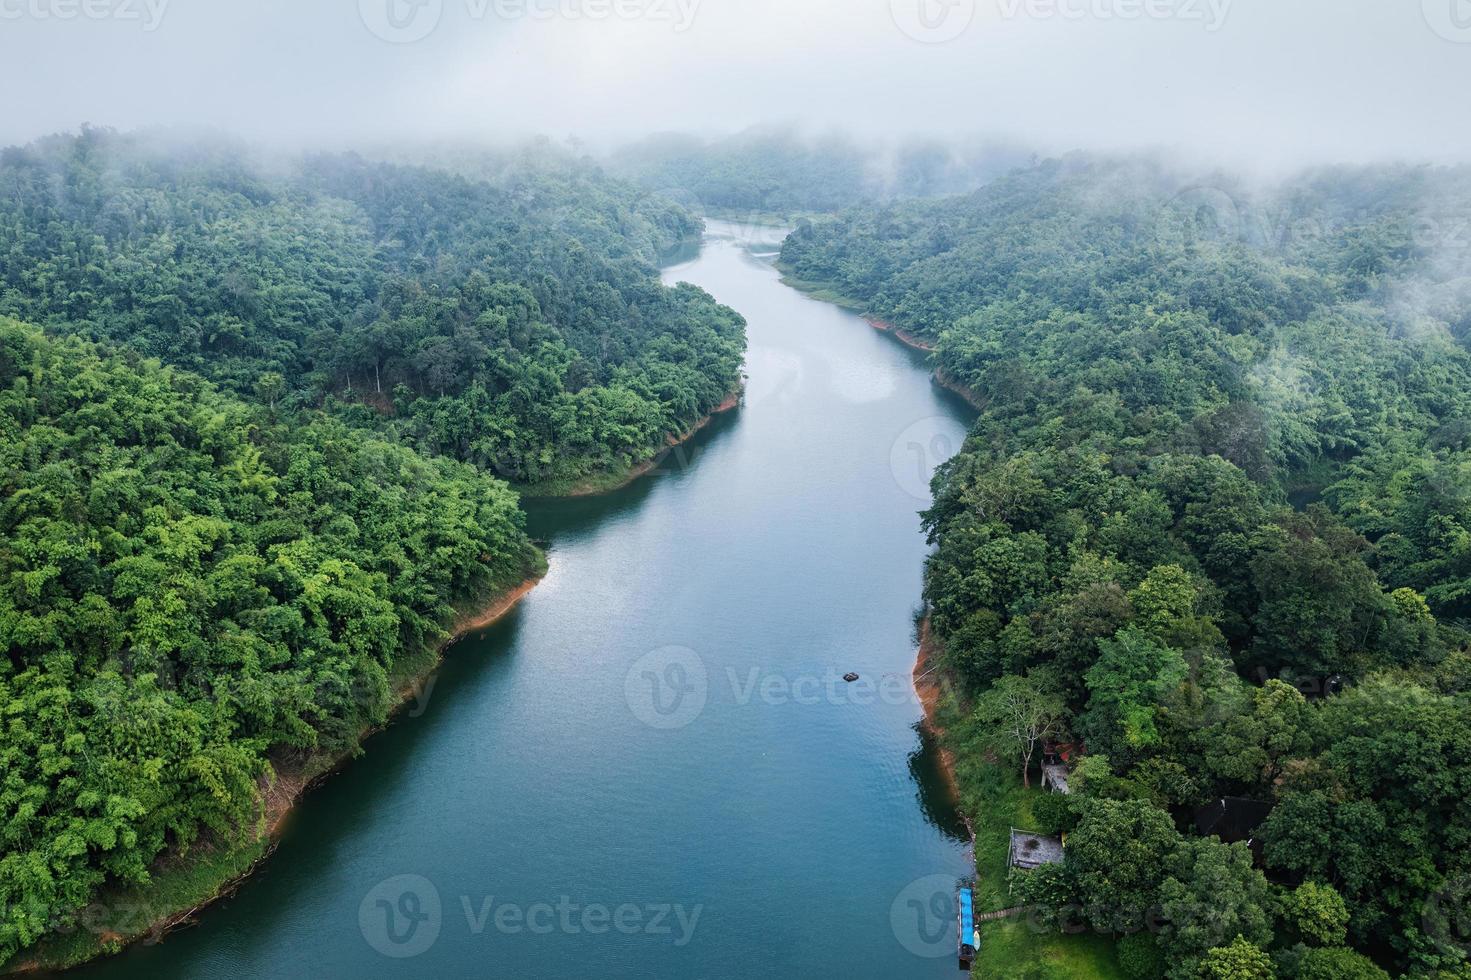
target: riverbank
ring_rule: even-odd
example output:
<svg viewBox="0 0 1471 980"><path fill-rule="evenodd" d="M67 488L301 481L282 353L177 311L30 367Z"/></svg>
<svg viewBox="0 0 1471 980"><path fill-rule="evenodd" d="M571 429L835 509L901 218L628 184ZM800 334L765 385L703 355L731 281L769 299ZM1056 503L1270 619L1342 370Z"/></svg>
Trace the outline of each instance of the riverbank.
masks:
<svg viewBox="0 0 1471 980"><path fill-rule="evenodd" d="M461 610L452 617L443 641L400 659L390 680L395 697L383 724L364 727L352 748L338 752L309 754L299 758L283 753L269 761L269 772L259 779L260 804L255 833L250 839L225 845L204 840L185 853L165 853L154 861L149 885L104 889L79 915L78 927L47 937L0 968L4 974L26 974L63 970L118 952L138 941L158 942L171 932L194 923L197 913L232 894L270 858L297 804L310 791L361 753L362 743L411 705L421 710L432 688L432 678L448 649L467 636L482 631L503 617L546 576L545 559L534 574L513 588L497 593L485 604Z"/></svg>
<svg viewBox="0 0 1471 980"><path fill-rule="evenodd" d="M738 408L744 395L744 384L738 386L707 414L682 433L672 433L666 437L665 446L648 459L632 465L570 480L555 480L529 485L523 485L516 488L524 497L580 497L593 496L621 489L658 468L671 453L710 424L715 417Z"/></svg>
<svg viewBox="0 0 1471 980"><path fill-rule="evenodd" d="M954 696L956 687L940 665L943 650L927 619L922 620L913 683L924 710L924 726L935 735L944 774L957 800L957 809L971 835L976 878L974 888L978 921L982 934L981 950L972 972L978 975L1016 975L1022 972L1048 980L1123 980L1111 938L1094 934L1069 935L1033 928L1026 917L1003 912L1014 904L1008 887L1010 827L1036 827L1030 804L1045 791L1024 787L1018 774L996 761L974 753L961 760L956 755L956 736L963 709Z"/></svg>
<svg viewBox="0 0 1471 980"><path fill-rule="evenodd" d="M985 410L987 402L980 392L958 380L942 366L934 363L938 345L896 325L867 313L867 303L839 293L826 284L799 279L783 271L781 277L782 283L812 298L833 304L857 314L872 327L905 346L932 356L932 378L936 384L958 395L979 412ZM777 263L778 270L783 270L781 264Z"/></svg>
<svg viewBox="0 0 1471 980"><path fill-rule="evenodd" d="M922 620L916 659L912 673L913 684L923 710L923 724L934 737L939 751L941 768L962 820L970 827L969 817L959 805L960 794L955 757L948 743L946 721L943 715L950 706L945 700L952 688L948 677L940 668L938 643L931 631L928 616Z"/></svg>
<svg viewBox="0 0 1471 980"><path fill-rule="evenodd" d="M935 345L906 330L890 322L865 314L862 318L870 325L881 332L889 334L907 346L926 353L932 353L936 349Z"/></svg>

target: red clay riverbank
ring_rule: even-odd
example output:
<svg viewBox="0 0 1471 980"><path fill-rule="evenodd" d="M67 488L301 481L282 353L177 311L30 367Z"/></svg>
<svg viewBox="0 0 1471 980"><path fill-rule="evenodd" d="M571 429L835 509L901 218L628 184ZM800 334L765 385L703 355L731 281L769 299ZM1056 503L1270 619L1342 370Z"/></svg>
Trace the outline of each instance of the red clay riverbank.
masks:
<svg viewBox="0 0 1471 980"><path fill-rule="evenodd" d="M935 351L935 345L892 323L867 315L862 318L870 325L879 331L890 334L902 343L912 348L926 352L931 352Z"/></svg>
<svg viewBox="0 0 1471 980"><path fill-rule="evenodd" d="M861 317L871 326L883 333L887 334L906 346L927 353L932 353L937 349L934 344L889 322L867 315ZM959 395L978 411L983 411L987 405L979 392L957 380L942 367L936 367L933 374L935 381L943 387Z"/></svg>
<svg viewBox="0 0 1471 980"><path fill-rule="evenodd" d="M939 750L942 769L953 796L958 800L959 795L954 756L945 744L946 733L939 721L939 710L945 693L946 679L937 668L938 651L926 617L921 626L921 633L916 662L913 671L913 684L924 711L923 724L935 737Z"/></svg>

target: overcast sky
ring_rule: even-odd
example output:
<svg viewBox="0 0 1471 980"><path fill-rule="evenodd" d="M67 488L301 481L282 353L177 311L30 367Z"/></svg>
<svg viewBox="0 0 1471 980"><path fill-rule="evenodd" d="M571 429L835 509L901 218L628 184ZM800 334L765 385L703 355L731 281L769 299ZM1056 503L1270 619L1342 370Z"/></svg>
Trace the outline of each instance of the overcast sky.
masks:
<svg viewBox="0 0 1471 980"><path fill-rule="evenodd" d="M729 132L754 124L788 122L882 134L1005 135L1056 149L1159 146L1265 166L1320 160L1471 159L1471 0L235 0L0 0L0 71L5 91L0 137L7 144L80 125L208 124L259 140L324 143L405 135L499 137L536 133L601 142L658 130Z"/></svg>

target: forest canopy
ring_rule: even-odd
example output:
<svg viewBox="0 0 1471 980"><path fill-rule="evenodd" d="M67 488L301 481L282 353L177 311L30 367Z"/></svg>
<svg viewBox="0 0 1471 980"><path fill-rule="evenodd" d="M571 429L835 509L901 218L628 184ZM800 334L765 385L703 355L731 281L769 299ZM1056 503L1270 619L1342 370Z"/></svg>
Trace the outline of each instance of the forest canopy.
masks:
<svg viewBox="0 0 1471 980"><path fill-rule="evenodd" d="M1467 969L1456 909L1471 869L1471 738L1466 629L1471 609L1471 309L1464 216L1471 214L1471 171L1398 168L1320 171L1262 191L1222 177L1188 181L1150 161L1101 161L1077 157L1022 170L965 197L858 208L804 224L785 241L781 265L791 280L838 294L932 347L939 377L968 394L981 411L964 447L935 477L925 595L930 627L967 711L961 740L1027 764L1037 735L1085 749L1053 825L1072 830L1066 862L1016 882L1018 900L1102 910L1160 910L1159 934L1120 944L1132 962L1151 944L1169 977L1383 975L1359 954L1419 975ZM1179 830L1203 804L1231 797L1271 811L1252 835L1262 854ZM1094 922L1102 931L1131 934L1143 924L1125 919ZM1132 860L1115 845L1147 835L1154 842ZM997 706L1036 705L1023 726Z"/></svg>
<svg viewBox="0 0 1471 980"><path fill-rule="evenodd" d="M100 890L148 886L165 858L187 859L192 847L221 851L256 840L273 783L354 751L363 732L384 721L404 686L429 667L457 617L482 609L545 568L511 486L557 492L625 473L686 432L739 389L745 322L694 286L664 287L655 263L702 228L687 210L608 177L586 160L537 154L428 166L333 155L264 162L230 142L86 130L0 151L0 667L0 963L55 931L69 929Z"/></svg>
<svg viewBox="0 0 1471 980"><path fill-rule="evenodd" d="M354 419L426 451L470 461L518 484L558 485L644 460L723 401L738 385L744 346L744 321L694 286L663 287L654 264L662 253L699 233L698 219L678 206L606 177L587 161L537 161L491 168L495 181L438 168L374 162L352 155L324 155L266 165L229 143L201 141L172 146L155 138L91 129L0 152L0 312L46 327L120 344L202 374L248 398L278 406L335 403Z"/></svg>
<svg viewBox="0 0 1471 980"><path fill-rule="evenodd" d="M108 353L76 338L52 339L15 321L0 321L0 644L0 852L0 960L70 920L103 882L144 883L155 857L211 833L228 842L250 832L279 753L339 753L353 748L362 729L382 721L392 703L405 658L441 641L457 607L476 605L539 572L543 559L526 537L516 497L503 483L453 460L429 458L321 415L284 422L196 377L131 354Z"/></svg>

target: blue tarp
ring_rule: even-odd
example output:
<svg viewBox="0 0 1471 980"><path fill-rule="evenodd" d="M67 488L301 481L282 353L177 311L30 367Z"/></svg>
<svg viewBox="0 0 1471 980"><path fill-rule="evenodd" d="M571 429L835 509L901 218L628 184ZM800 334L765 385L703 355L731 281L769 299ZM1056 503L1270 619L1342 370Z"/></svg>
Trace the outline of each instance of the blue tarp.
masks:
<svg viewBox="0 0 1471 980"><path fill-rule="evenodd" d="M972 901L972 893L970 889L964 888L959 891L960 923L960 931L963 943L968 944L971 940L974 928Z"/></svg>

